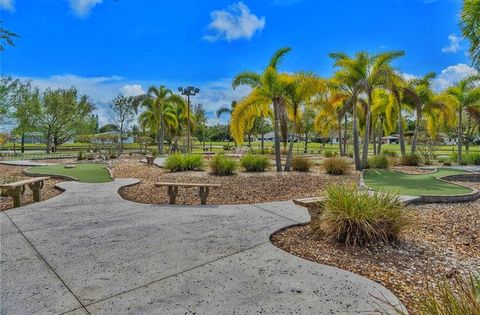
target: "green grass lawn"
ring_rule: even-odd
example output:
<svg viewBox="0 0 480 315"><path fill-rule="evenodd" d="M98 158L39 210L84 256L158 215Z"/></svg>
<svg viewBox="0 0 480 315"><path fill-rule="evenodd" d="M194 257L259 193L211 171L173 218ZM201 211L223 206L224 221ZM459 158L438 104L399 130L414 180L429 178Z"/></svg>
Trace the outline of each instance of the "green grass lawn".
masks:
<svg viewBox="0 0 480 315"><path fill-rule="evenodd" d="M109 174L108 170L106 170L104 164L76 164L76 168L68 169L63 165L42 166L29 168L28 172L36 174L49 175L63 175L70 176L76 178L79 182L90 183L103 183L112 181Z"/></svg>
<svg viewBox="0 0 480 315"><path fill-rule="evenodd" d="M471 192L471 190L467 188L451 183L447 183L436 179L444 176L467 173L459 170L445 169L440 169L436 172L431 174L411 175L399 172L385 170L369 169L364 172L364 181L367 186L378 191L393 192L402 195L418 196L423 195L435 196L442 195L451 195L466 194Z"/></svg>

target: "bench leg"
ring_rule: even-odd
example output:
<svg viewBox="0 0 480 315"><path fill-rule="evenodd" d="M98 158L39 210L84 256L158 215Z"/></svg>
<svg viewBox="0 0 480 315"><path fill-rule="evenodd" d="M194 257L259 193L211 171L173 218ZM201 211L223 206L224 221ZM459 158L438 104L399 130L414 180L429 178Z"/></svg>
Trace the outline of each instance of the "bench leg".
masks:
<svg viewBox="0 0 480 315"><path fill-rule="evenodd" d="M13 189L8 189L4 190L3 194L6 196L9 196L13 198L13 204L14 208L20 207L21 205L21 196L24 190L22 185L21 187L11 188Z"/></svg>
<svg viewBox="0 0 480 315"><path fill-rule="evenodd" d="M41 200L41 191L43 187L43 181L34 183L28 185L31 190L32 190L33 194L33 198L34 202L40 202Z"/></svg>
<svg viewBox="0 0 480 315"><path fill-rule="evenodd" d="M207 203L207 199L209 192L209 187L200 187L199 193L201 201L201 205L206 205Z"/></svg>
<svg viewBox="0 0 480 315"><path fill-rule="evenodd" d="M170 198L169 202L170 204L174 204L176 203L176 199L178 192L178 187L174 186L168 186L168 194Z"/></svg>

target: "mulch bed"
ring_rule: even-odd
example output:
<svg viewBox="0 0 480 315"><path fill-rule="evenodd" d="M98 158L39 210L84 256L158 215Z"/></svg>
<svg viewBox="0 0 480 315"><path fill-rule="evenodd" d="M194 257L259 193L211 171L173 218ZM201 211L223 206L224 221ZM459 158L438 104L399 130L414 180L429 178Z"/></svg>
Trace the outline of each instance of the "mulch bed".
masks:
<svg viewBox="0 0 480 315"><path fill-rule="evenodd" d="M7 182L18 181L30 178L21 172L26 168L22 166L18 166L2 165L0 163L0 181L9 181ZM45 185L42 191L42 200L46 200L56 196L60 194L62 191L54 187L56 184L64 180L52 179L45 181ZM12 198L8 197L0 197L0 212L8 209L13 208L13 202ZM27 186L21 200L23 206L32 203L33 203L33 196L31 191Z"/></svg>
<svg viewBox="0 0 480 315"><path fill-rule="evenodd" d="M313 234L309 225L293 227L282 231L272 236L272 242L277 246L295 255L317 262L333 266L359 274L380 283L392 291L406 306L411 314L416 314L426 287L435 285L436 281L451 278L457 274L466 275L474 273L480 273L480 201L470 203L460 204L434 204L411 206L407 208L412 219L412 226L402 234L400 243L395 246L390 246L382 244L363 248L348 248L342 245L331 243Z"/></svg>
<svg viewBox="0 0 480 315"><path fill-rule="evenodd" d="M217 176L204 172L184 172L172 173L157 167L140 164L136 159L124 159L113 164L112 170L115 178L136 178L142 180L140 184L121 189L120 193L125 199L142 203L159 204L168 203L167 187L155 188L154 182L214 183L222 186L211 189L208 199L208 204L246 204L290 200L294 198L312 197L320 195L327 184L334 183L358 183L358 173L351 171L348 175L338 176L327 175L321 168L315 167L311 172L293 172L279 173L272 171L261 173L248 173L240 171L234 176ZM179 188L179 194L177 198L177 204L193 205L199 203L198 188Z"/></svg>

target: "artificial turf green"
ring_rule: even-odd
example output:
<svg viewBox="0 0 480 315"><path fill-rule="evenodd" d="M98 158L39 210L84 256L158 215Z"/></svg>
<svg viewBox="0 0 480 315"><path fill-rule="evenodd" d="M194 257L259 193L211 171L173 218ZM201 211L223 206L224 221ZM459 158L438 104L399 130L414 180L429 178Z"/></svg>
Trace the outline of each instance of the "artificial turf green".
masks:
<svg viewBox="0 0 480 315"><path fill-rule="evenodd" d="M60 165L42 166L29 168L28 172L35 174L48 175L64 175L76 178L79 182L90 183L103 183L112 181L109 174L108 170L106 170L104 164L75 164L75 168L65 168L64 165Z"/></svg>
<svg viewBox="0 0 480 315"><path fill-rule="evenodd" d="M397 193L401 195L420 196L422 195L427 196L452 195L468 194L472 191L471 189L454 184L435 179L450 175L465 174L466 172L460 170L448 169L440 169L436 172L428 174L414 175L398 172L385 170L369 169L364 172L364 182L368 187L378 191Z"/></svg>

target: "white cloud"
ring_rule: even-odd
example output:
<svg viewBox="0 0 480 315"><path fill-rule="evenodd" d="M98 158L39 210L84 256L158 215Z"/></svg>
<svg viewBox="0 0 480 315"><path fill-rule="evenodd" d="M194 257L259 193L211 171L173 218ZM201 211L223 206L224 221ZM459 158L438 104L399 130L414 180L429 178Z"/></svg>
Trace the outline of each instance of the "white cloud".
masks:
<svg viewBox="0 0 480 315"><path fill-rule="evenodd" d="M418 78L418 76L411 74L405 73L401 73L401 76L406 80L410 80Z"/></svg>
<svg viewBox="0 0 480 315"><path fill-rule="evenodd" d="M124 95L127 96L136 96L140 95L145 94L145 92L140 84L127 84L120 88L120 92Z"/></svg>
<svg viewBox="0 0 480 315"><path fill-rule="evenodd" d="M210 13L212 21L208 27L212 32L202 37L206 40L213 42L220 40L232 41L243 38L250 39L257 31L261 31L265 26L265 17L260 18L253 14L252 14L250 10L243 2L240 1L231 5L227 9L221 10L216 10Z"/></svg>
<svg viewBox="0 0 480 315"><path fill-rule="evenodd" d="M450 66L442 70L438 76L434 79L432 84L435 91L440 91L448 87L470 75L478 73L475 69L463 63L460 63L456 65Z"/></svg>
<svg viewBox="0 0 480 315"><path fill-rule="evenodd" d="M70 5L71 7L78 16L83 17L87 17L90 12L92 8L98 4L102 4L103 0L69 0Z"/></svg>
<svg viewBox="0 0 480 315"><path fill-rule="evenodd" d="M7 11L13 12L15 9L15 0L0 0L0 9L3 9Z"/></svg>
<svg viewBox="0 0 480 315"><path fill-rule="evenodd" d="M455 53L463 48L460 45L462 38L453 33L448 36L449 44L441 49L442 52L447 54L454 53Z"/></svg>

